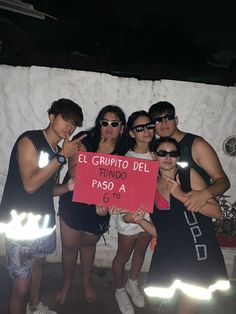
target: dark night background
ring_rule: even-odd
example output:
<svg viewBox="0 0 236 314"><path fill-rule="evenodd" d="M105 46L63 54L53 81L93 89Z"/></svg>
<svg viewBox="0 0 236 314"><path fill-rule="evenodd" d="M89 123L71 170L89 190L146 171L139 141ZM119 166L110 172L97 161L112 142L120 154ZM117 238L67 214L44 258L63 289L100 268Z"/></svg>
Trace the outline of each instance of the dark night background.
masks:
<svg viewBox="0 0 236 314"><path fill-rule="evenodd" d="M56 17L57 21L48 17L42 20L0 9L0 64L29 66L34 65L55 67L111 73L111 74L142 79L172 79L230 86L236 84L236 42L235 38L236 22L233 2L202 1L181 1L137 0L71 0L30 0L24 1L33 4L35 9Z"/></svg>

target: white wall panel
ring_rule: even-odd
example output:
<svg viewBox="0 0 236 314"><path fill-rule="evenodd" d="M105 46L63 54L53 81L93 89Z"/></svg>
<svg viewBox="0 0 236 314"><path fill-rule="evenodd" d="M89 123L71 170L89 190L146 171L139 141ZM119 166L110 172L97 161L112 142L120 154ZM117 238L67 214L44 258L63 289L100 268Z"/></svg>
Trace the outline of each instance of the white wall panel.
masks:
<svg viewBox="0 0 236 314"><path fill-rule="evenodd" d="M11 149L18 135L26 130L46 127L48 123L47 110L53 101L59 98L70 98L81 105L85 114L84 128L92 127L99 109L108 104L117 104L123 108L127 116L135 110L148 109L152 103L162 100L170 101L175 105L179 119L179 125L180 129L201 135L212 144L216 150L224 168L231 181L231 188L227 193L236 198L236 178L235 174L236 164L236 157L230 157L225 155L222 150L222 144L225 138L236 133L236 88L169 80L153 81L142 81L132 78L123 78L100 73L41 67L16 67L0 65L0 154L1 158L0 177L0 198L1 196L6 176ZM106 247L103 240L99 241L96 259L96 265L110 267L116 248L116 233L112 219L109 235L105 235L107 243ZM58 236L58 250L48 259L52 261L60 261L60 241ZM3 240L0 236L0 254L4 254ZM148 269L150 253L143 268ZM55 202L57 208L57 198Z"/></svg>

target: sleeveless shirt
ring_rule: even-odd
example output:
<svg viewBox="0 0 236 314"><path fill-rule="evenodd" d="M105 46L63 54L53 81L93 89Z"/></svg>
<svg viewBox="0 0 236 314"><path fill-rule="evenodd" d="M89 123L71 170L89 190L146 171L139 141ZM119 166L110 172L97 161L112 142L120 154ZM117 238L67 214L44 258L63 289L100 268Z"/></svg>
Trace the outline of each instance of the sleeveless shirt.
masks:
<svg viewBox="0 0 236 314"><path fill-rule="evenodd" d="M196 163L193 159L192 152L192 148L193 142L196 138L200 138L200 136L194 134L188 133L185 134L185 135L179 143L178 142L180 149L180 156L181 154L179 161L182 162L187 162L188 164L189 169L192 168L197 171L200 176L204 179L208 186L210 183L210 178L206 171L202 168L196 164Z"/></svg>
<svg viewBox="0 0 236 314"><path fill-rule="evenodd" d="M16 209L17 213L24 212L44 215L49 214L50 215L49 226L50 227L55 225L55 216L53 198L53 188L57 180L59 174L59 170L33 193L26 192L23 185L18 162L18 143L22 138L27 137L31 142L35 148L39 157L41 152L48 153L48 162L55 157L55 153L47 141L42 130L33 130L31 131L27 131L19 136L12 150L7 177L0 206L0 222L9 222L11 219L10 213L12 209Z"/></svg>

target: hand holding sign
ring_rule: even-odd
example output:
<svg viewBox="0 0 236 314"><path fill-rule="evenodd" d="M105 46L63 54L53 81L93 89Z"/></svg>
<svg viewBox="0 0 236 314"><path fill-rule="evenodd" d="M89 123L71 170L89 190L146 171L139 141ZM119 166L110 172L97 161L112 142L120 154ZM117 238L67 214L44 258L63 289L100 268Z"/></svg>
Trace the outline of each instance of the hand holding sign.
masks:
<svg viewBox="0 0 236 314"><path fill-rule="evenodd" d="M105 154L86 152L78 152L77 158L76 175L76 179L73 197L73 201L85 203L105 206L134 211L143 206L149 212L153 211L154 198L156 189L156 183L159 165L157 161L148 160Z"/></svg>
<svg viewBox="0 0 236 314"><path fill-rule="evenodd" d="M146 213L146 210L142 209L139 209L135 212L131 212L127 214L123 217L123 220L127 223L134 223L139 224L140 222L144 217Z"/></svg>
<svg viewBox="0 0 236 314"><path fill-rule="evenodd" d="M101 205L96 205L96 213L101 216L104 216L108 214L109 212L109 207Z"/></svg>
<svg viewBox="0 0 236 314"><path fill-rule="evenodd" d="M128 209L119 208L116 206L110 206L109 209L110 216L111 215L126 214L130 212Z"/></svg>
<svg viewBox="0 0 236 314"><path fill-rule="evenodd" d="M96 213L101 216L104 216L109 213L110 215L114 215L125 214L129 213L130 211L126 209L119 208L116 206L108 206L96 205Z"/></svg>

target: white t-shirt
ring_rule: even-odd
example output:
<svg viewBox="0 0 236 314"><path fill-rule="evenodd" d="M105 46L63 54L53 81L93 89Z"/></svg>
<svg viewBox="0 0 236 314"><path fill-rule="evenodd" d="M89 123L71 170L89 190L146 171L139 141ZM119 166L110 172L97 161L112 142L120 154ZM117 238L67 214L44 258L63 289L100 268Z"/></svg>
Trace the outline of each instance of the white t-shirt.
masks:
<svg viewBox="0 0 236 314"><path fill-rule="evenodd" d="M145 231L137 224L129 223L125 223L123 219L123 216L125 215L117 215L116 218L116 226L118 233L126 235L134 235ZM133 152L135 151L129 150L126 154L127 157L131 157L140 158L144 159L151 160L153 159L151 153L149 152L144 154ZM150 217L148 213L145 214L145 220L146 218L149 222L150 221Z"/></svg>

